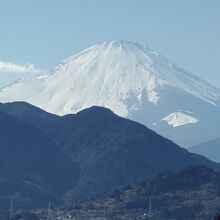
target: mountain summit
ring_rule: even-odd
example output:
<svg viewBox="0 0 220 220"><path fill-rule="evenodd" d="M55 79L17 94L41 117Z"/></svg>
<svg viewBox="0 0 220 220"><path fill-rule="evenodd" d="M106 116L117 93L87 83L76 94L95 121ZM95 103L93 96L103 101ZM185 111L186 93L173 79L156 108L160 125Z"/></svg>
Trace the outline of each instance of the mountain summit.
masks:
<svg viewBox="0 0 220 220"><path fill-rule="evenodd" d="M4 88L0 92L0 101L4 102L13 101L25 101L38 106L50 112L62 115L69 113L75 113L81 110L94 105L103 106L109 108L121 116L133 119L146 125L152 129L184 146L189 146L219 136L216 119L220 112L220 90L202 80L196 76L188 73L161 55L137 43L122 41L111 41L99 43L65 60L50 71L36 76L31 79L24 81L18 81ZM206 114L210 111L210 115Z"/></svg>

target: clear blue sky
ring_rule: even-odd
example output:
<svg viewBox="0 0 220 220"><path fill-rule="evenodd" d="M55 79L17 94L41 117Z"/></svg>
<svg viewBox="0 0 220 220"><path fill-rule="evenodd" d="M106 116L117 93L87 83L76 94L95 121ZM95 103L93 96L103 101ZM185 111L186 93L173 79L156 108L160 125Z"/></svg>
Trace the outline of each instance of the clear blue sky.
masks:
<svg viewBox="0 0 220 220"><path fill-rule="evenodd" d="M23 65L28 62L35 65L36 68L44 69L48 69L65 58L78 52L85 48L94 44L99 41L110 40L125 40L138 42L164 55L185 69L207 80L220 88L220 0L77 0L0 0L0 61L9 62L16 64Z"/></svg>

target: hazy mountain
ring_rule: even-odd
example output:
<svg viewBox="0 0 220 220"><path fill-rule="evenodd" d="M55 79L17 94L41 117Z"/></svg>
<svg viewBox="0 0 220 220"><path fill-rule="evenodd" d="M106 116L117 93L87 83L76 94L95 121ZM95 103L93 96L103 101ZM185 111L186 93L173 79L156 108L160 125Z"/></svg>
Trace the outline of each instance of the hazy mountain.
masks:
<svg viewBox="0 0 220 220"><path fill-rule="evenodd" d="M220 166L203 157L191 153L159 135L145 126L133 121L118 116L108 109L100 107L93 107L83 110L76 114L71 114L60 117L44 112L44 111L26 103L1 104L0 109L6 109L15 116L25 121L34 124L40 114L42 121L37 126L48 135L51 139L69 158L70 156L74 164L79 164L80 170L80 178L76 185L72 187L70 192L66 194L66 198L79 199L95 197L118 186L151 177L165 171L172 170L178 170L186 166L200 164L210 166L219 170Z"/></svg>
<svg viewBox="0 0 220 220"><path fill-rule="evenodd" d="M69 113L75 113L85 108L95 105L109 108L121 116L132 119L146 125L150 128L171 139L182 146L190 146L219 136L220 122L219 116L220 112L220 90L212 86L200 79L196 76L188 73L164 57L140 44L122 41L111 41L99 43L65 60L49 72L41 74L28 80L18 81L4 88L0 92L0 101L4 102L13 101L26 101L42 108L50 112L62 115Z"/></svg>
<svg viewBox="0 0 220 220"><path fill-rule="evenodd" d="M71 161L59 148L56 144L39 129L16 118L0 111L0 191L0 201L1 207L9 206L11 195L14 195L15 202L17 207L34 207L46 205L50 199L54 202L58 202L64 193L76 184L79 177L79 173L78 166Z"/></svg>
<svg viewBox="0 0 220 220"><path fill-rule="evenodd" d="M80 112L74 115L67 115L62 117L57 121L55 126L50 130L49 135L54 141L58 145L71 157L73 161L79 163L81 169L80 176L80 180L77 185L68 196L71 198L84 198L99 195L106 191L108 191L117 186L140 180L147 177L151 177L161 172L169 170L177 170L189 165L201 164L213 167L219 169L219 165L212 162L203 157L191 153L159 135L146 127L136 122L119 117L109 110L101 107L91 107Z"/></svg>
<svg viewBox="0 0 220 220"><path fill-rule="evenodd" d="M203 143L193 146L190 148L188 149L192 152L199 154L201 154L212 160L216 162L220 162L220 138L216 138L216 139Z"/></svg>

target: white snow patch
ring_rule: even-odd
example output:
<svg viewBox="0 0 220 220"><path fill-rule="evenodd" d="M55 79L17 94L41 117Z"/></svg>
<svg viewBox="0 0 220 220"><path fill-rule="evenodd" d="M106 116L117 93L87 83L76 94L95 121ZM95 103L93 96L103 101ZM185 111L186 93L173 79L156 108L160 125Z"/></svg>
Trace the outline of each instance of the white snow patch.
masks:
<svg viewBox="0 0 220 220"><path fill-rule="evenodd" d="M194 124L198 122L199 120L197 118L193 117L192 116L182 112L175 112L173 113L172 113L164 118L162 120L166 121L168 124L174 126L172 127L176 127L188 124Z"/></svg>

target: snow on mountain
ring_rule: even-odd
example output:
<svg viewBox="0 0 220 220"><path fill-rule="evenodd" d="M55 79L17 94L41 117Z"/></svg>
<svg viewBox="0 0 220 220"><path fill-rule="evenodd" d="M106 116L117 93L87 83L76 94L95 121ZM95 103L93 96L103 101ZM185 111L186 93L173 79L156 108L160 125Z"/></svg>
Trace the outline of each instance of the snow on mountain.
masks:
<svg viewBox="0 0 220 220"><path fill-rule="evenodd" d="M0 92L0 101L4 102L13 101L25 101L38 106L50 112L61 115L69 113L75 113L83 109L94 105L103 106L111 109L116 113L124 117L130 118L145 124L150 127L154 123L158 123L153 128L160 133L169 137L169 132L164 132L163 124L160 127L161 119L181 108L185 111L193 111L196 118L200 121L198 110L196 106L192 107L195 103L205 106L203 109L210 108L219 109L220 103L220 90L212 86L194 75L188 73L161 55L137 43L122 41L112 41L108 42L101 42L67 59L62 62L49 72L40 74L37 76L25 81L18 81L4 88ZM173 139L179 143L185 145L184 141ZM177 114L178 118L183 118L183 115ZM187 119L185 125L192 122ZM173 123L170 128L165 130L172 129Z"/></svg>
<svg viewBox="0 0 220 220"><path fill-rule="evenodd" d="M172 127L176 127L184 125L193 123L194 124L198 122L199 120L193 117L192 116L182 112L175 112L173 113L172 113L164 118L162 120L166 121L168 124L174 126Z"/></svg>

